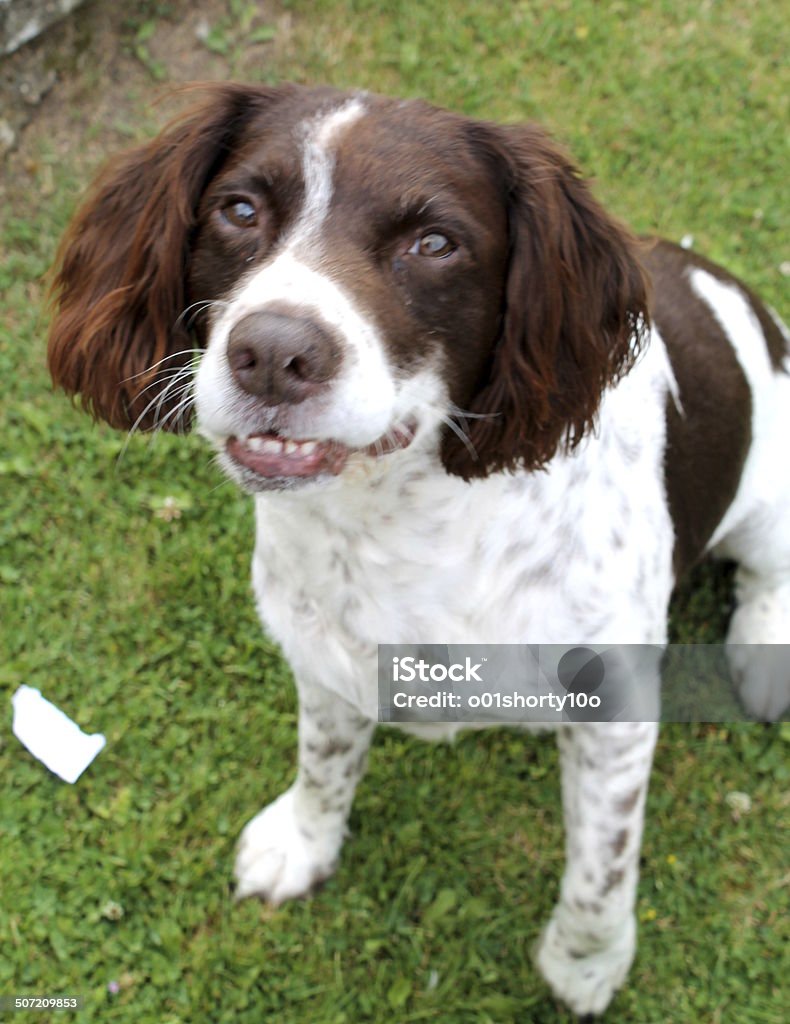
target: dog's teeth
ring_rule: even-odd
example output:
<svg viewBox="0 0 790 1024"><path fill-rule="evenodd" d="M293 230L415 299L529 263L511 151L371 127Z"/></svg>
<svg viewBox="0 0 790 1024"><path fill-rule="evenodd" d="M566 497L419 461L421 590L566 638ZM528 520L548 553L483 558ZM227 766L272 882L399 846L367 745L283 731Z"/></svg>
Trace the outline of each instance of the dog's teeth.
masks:
<svg viewBox="0 0 790 1024"><path fill-rule="evenodd" d="M265 437L256 435L247 437L242 442L247 449L257 453L277 455L283 454L290 455L297 453L301 455L308 455L314 452L318 446L318 442L314 441L301 442L290 440L285 440L275 437Z"/></svg>

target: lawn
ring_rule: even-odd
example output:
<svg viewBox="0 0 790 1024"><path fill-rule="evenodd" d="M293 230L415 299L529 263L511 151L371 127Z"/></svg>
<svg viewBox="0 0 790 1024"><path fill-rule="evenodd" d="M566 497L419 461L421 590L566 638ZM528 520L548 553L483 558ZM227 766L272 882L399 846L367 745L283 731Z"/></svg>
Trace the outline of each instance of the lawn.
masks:
<svg viewBox="0 0 790 1024"><path fill-rule="evenodd" d="M531 948L555 898L564 859L554 741L499 732L467 735L453 746L428 746L396 734L379 735L357 799L341 869L314 899L272 909L252 901L233 905L229 885L235 839L246 820L290 782L295 764L295 702L288 668L256 623L248 579L252 534L251 504L222 479L199 439L123 437L93 423L49 387L44 362L46 323L44 274L88 176L112 150L152 133L179 101L154 102L167 85L201 77L326 82L426 98L482 118L541 120L570 148L608 206L639 231L693 237L696 246L744 277L787 317L788 126L787 17L782 5L751 2L511 2L301 0L274 5L178 1L87 5L40 44L61 76L6 164L0 198L0 390L0 682L5 710L0 721L0 994L79 995L85 1008L51 1019L124 1024L322 1024L435 1021L450 1024L570 1024L531 964ZM640 949L628 986L614 999L607 1022L784 1024L790 959L788 848L790 729L742 724L664 728L650 796L639 897ZM22 682L38 688L90 732L104 731L108 746L75 786L63 784L24 751L10 732L10 696ZM673 623L677 640L720 641L730 601L727 575L702 569L677 599ZM47 1021L46 1013L18 1013L13 1020Z"/></svg>

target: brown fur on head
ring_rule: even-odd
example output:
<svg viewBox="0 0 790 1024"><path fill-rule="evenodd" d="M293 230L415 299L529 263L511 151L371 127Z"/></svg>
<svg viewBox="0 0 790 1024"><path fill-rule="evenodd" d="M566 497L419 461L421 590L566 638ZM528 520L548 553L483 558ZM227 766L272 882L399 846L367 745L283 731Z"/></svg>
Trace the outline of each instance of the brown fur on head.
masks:
<svg viewBox="0 0 790 1024"><path fill-rule="evenodd" d="M173 431L188 427L176 413L177 388L172 398L160 401L165 383L191 362L193 343L185 323L190 297L187 291L187 264L198 203L204 188L249 118L285 91L225 84L205 87L202 102L150 142L120 156L99 177L63 239L56 264L53 292L55 314L50 331L48 361L53 381L69 393L81 395L84 407L116 428L127 429L135 423L143 430L161 423Z"/></svg>
<svg viewBox="0 0 790 1024"><path fill-rule="evenodd" d="M635 360L648 325L646 279L636 255L637 242L600 207L570 161L539 127L531 125L507 127L474 123L469 128L475 142L498 169L509 208L510 253L502 331L482 379L465 408L474 415L464 423L477 458L452 433L445 436L441 455L448 471L468 479L503 470L542 468L563 444L573 448L592 427L604 389L628 371Z"/></svg>
<svg viewBox="0 0 790 1024"><path fill-rule="evenodd" d="M490 299L490 309L475 299L468 331L457 326L449 344L456 362L467 361L455 399L469 416L463 423L468 435L445 431L440 456L449 473L469 479L504 470L542 468L563 444L573 448L591 428L604 390L632 366L647 324L646 285L631 236L603 211L564 153L536 126L501 127L448 115L414 104L414 117L450 151L461 144L472 169L483 165L493 186L489 204L502 212L493 258L477 266L475 283ZM189 334L192 303L222 297L215 257L199 259L197 294L190 294L190 261L194 245L201 252L198 218L203 194L232 155L261 131L261 114L276 108L266 130L277 124L281 102L283 125L318 108L328 94L320 90L215 85L206 87L203 101L149 143L119 157L98 180L62 242L54 290L56 312L50 333L49 366L55 383L81 397L86 408L115 427L188 429L187 402L179 404L198 338ZM436 174L435 153L418 138L403 144L412 164ZM239 272L233 252L223 257L232 280ZM394 204L401 181L388 184ZM365 186L375 191L382 184L365 177ZM355 288L363 287L365 275L356 274ZM255 157L264 144L255 137Z"/></svg>

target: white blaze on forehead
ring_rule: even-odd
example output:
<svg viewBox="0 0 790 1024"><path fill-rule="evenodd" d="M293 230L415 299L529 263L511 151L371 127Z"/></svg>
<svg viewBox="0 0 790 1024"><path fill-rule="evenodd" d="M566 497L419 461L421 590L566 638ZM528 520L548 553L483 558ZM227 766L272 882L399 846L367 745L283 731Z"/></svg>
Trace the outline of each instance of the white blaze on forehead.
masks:
<svg viewBox="0 0 790 1024"><path fill-rule="evenodd" d="M365 114L365 104L358 98L354 98L329 113L314 118L304 124L303 171L305 186L305 202L292 234L291 242L313 233L320 227L328 212L333 190L333 173L335 165L334 145L342 133Z"/></svg>

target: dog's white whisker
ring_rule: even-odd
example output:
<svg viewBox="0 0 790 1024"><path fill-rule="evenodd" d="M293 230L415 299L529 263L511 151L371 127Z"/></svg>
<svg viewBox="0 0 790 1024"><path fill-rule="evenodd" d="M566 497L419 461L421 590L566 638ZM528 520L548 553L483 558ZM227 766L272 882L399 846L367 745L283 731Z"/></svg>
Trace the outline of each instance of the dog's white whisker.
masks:
<svg viewBox="0 0 790 1024"><path fill-rule="evenodd" d="M180 392L171 397L176 403L172 408L158 424L157 430L161 432L169 421L177 422L184 417L184 415L194 404L194 396L192 382L187 383L189 384L184 385Z"/></svg>
<svg viewBox="0 0 790 1024"><path fill-rule="evenodd" d="M158 420L165 402L171 402L183 387L192 388L194 381L194 374L191 367L183 367L178 373L174 375L164 388L162 389L157 398L154 414L155 425Z"/></svg>
<svg viewBox="0 0 790 1024"><path fill-rule="evenodd" d="M193 321L199 314L215 307L222 308L226 308L230 304L223 300L218 300L201 300L193 303L184 310L181 313L175 322L174 329L177 329L182 323L187 315L192 313L186 325L188 329Z"/></svg>
<svg viewBox="0 0 790 1024"><path fill-rule="evenodd" d="M441 420L462 442L473 458L477 459L477 453L467 433L452 419L446 416L442 416Z"/></svg>
<svg viewBox="0 0 790 1024"><path fill-rule="evenodd" d="M154 428L156 428L156 420L164 402L177 386L179 381L189 377L184 386L191 388L194 383L193 371L191 367L181 367L172 374L165 384L164 388L150 399L136 418L129 430L116 461L116 468L119 468L125 456L131 439L148 416L152 409L156 409Z"/></svg>
<svg viewBox="0 0 790 1024"><path fill-rule="evenodd" d="M147 376L163 364L176 358L182 358L186 356L198 356L202 355L204 350L201 348L193 348L189 349L185 349L170 353L155 363L138 372L122 380L121 384L128 383L143 376Z"/></svg>
<svg viewBox="0 0 790 1024"><path fill-rule="evenodd" d="M173 381L178 379L184 371L185 367L180 367L157 377L137 393L136 398L138 402L143 395L155 388L160 389L170 387ZM193 371L189 369L190 375ZM161 393L157 390L157 394Z"/></svg>

